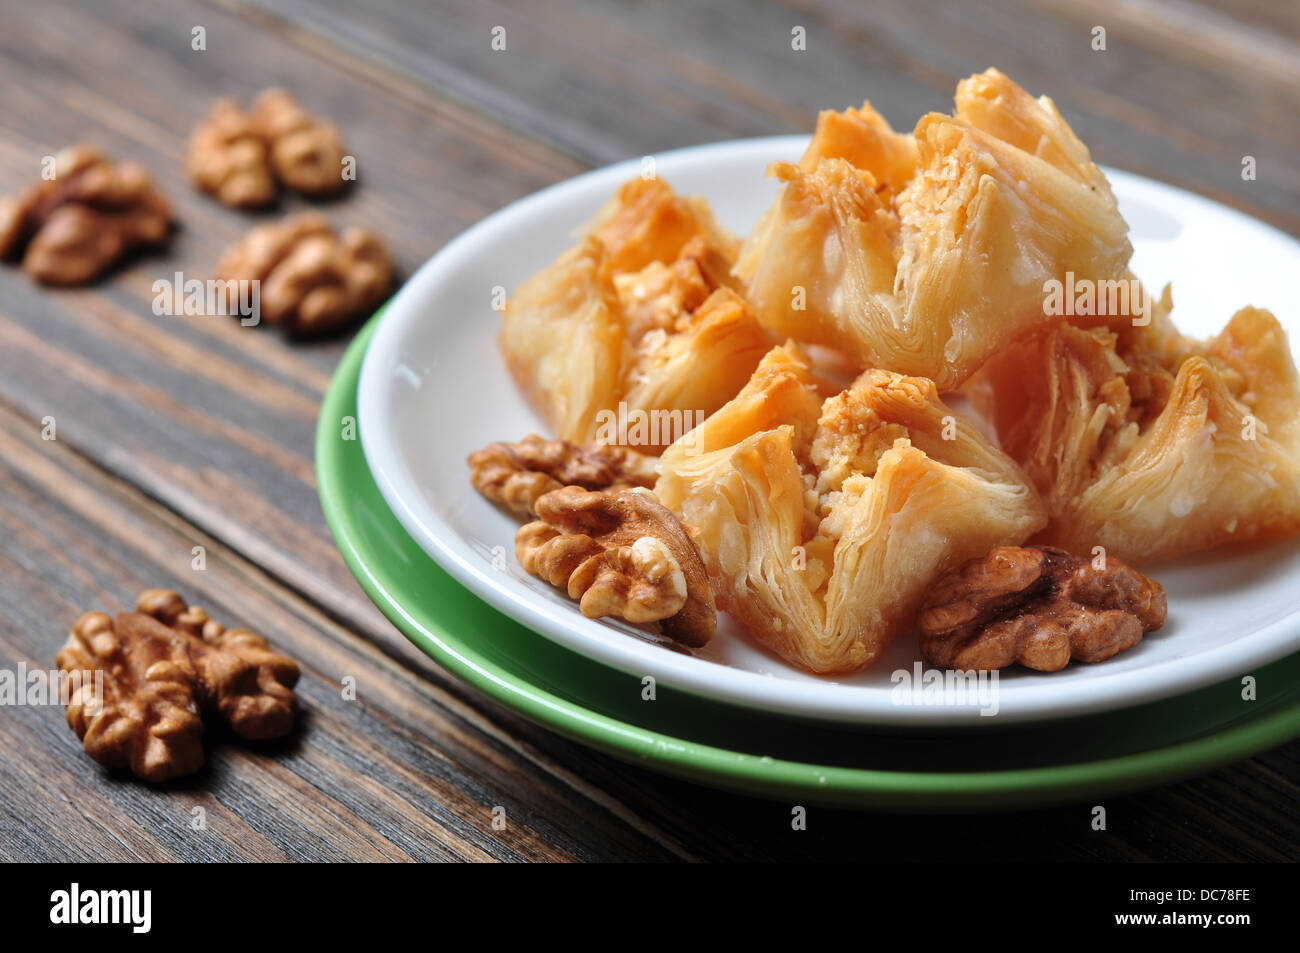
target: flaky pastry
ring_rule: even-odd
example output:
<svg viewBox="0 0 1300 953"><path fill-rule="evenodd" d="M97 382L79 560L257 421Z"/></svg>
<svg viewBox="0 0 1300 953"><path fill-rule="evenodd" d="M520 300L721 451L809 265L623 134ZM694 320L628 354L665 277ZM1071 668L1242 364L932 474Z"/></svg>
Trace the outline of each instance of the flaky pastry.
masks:
<svg viewBox="0 0 1300 953"><path fill-rule="evenodd" d="M1167 290L1149 326L1086 327L1064 324L1017 342L989 362L967 388L972 401L996 427L1003 448L1021 464L1047 503L1051 520L1041 540L1083 554L1100 545L1110 555L1134 564L1175 557L1228 542L1271 538L1300 532L1300 384L1284 330L1270 312L1253 308L1240 309L1217 337L1203 343L1182 337L1169 321L1170 297Z"/></svg>
<svg viewBox="0 0 1300 953"><path fill-rule="evenodd" d="M1125 225L1107 181L1048 98L1035 99L1001 73L990 70L959 83L953 116L933 113L921 118L911 138L894 132L870 107L819 120L817 134L800 164L775 163L768 172L786 183L774 206L763 216L741 251L735 273L746 282L759 319L779 336L842 350L863 367L880 367L934 379L941 389L956 387L1002 346L1029 328L1057 318L1044 314L1044 283L1073 274L1076 280L1107 281L1124 279L1131 250Z"/></svg>
<svg viewBox="0 0 1300 953"><path fill-rule="evenodd" d="M1020 542L1046 522L1041 503L1017 466L989 442L970 421L943 405L931 381L878 370L866 371L849 389L828 398L805 353L789 343L769 353L738 396L662 455L656 495L691 528L709 571L720 608L736 617L757 639L787 660L817 673L845 673L869 665L895 637L909 628L926 587L938 574L999 544Z"/></svg>
<svg viewBox="0 0 1300 953"><path fill-rule="evenodd" d="M576 443L628 443L655 454L736 393L771 344L730 274L737 242L715 222L705 202L677 197L662 181L637 179L625 185L596 219L581 242L524 284L507 304L499 343L513 378L560 438ZM642 433L605 432L621 410L623 420L656 414L654 426Z"/></svg>

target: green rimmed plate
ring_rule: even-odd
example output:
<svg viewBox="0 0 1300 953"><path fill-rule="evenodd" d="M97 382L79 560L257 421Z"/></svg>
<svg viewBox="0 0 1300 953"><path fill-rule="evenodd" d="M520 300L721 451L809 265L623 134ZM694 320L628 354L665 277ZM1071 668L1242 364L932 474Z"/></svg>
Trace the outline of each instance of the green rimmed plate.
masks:
<svg viewBox="0 0 1300 953"><path fill-rule="evenodd" d="M346 562L372 600L411 642L452 673L533 721L624 760L671 775L738 792L792 802L890 810L955 811L1025 807L1087 798L1171 782L1250 756L1300 735L1300 653L1254 671L1258 701L1243 701L1240 677L1176 698L1102 715L963 735L882 734L761 714L658 686L654 701L643 700L642 681L572 652L508 619L456 583L410 538L387 507L370 474L359 441L340 439L341 419L355 416L359 367L379 315L356 338L340 364L323 405L316 441L316 465L323 510Z"/></svg>

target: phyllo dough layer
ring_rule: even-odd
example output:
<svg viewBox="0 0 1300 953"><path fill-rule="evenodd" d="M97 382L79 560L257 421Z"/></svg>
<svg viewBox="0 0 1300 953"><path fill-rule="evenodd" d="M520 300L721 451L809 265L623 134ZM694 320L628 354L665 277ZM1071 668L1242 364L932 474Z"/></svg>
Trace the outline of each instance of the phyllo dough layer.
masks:
<svg viewBox="0 0 1300 953"><path fill-rule="evenodd" d="M967 388L972 400L995 425L1003 448L1020 462L1048 505L1051 521L1041 541L1083 554L1097 546L1126 562L1138 563L1187 554L1226 542L1269 538L1300 532L1300 385L1284 331L1270 312L1253 308L1240 309L1217 337L1203 343L1181 337L1168 320L1168 292L1149 327L1085 328L1066 323L1018 342L991 360Z"/></svg>
<svg viewBox="0 0 1300 953"><path fill-rule="evenodd" d="M806 355L793 343L769 352L742 391L687 438L669 447L661 459L656 494L690 526L709 571L720 608L733 614L758 640L789 661L817 673L844 673L868 666L893 639L908 629L927 586L942 572L997 545L1020 542L1046 523L1041 503L1017 466L989 442L969 420L945 407L931 381L878 370L866 371L849 389L828 398Z"/></svg>
<svg viewBox="0 0 1300 953"><path fill-rule="evenodd" d="M654 454L737 393L772 342L741 295L730 273L738 243L714 219L703 200L680 198L662 181L637 179L625 185L593 222L579 244L522 285L506 306L499 343L513 378L559 438L578 443L609 439L606 430L616 419L628 423L637 448ZM649 414L657 415L653 426L643 423Z"/></svg>
<svg viewBox="0 0 1300 953"><path fill-rule="evenodd" d="M912 136L896 133L871 108L821 116L814 139L800 164L775 163L770 170L785 186L742 248L735 273L746 282L759 319L777 335L833 348L852 356L860 367L879 367L934 379L942 390L958 386L992 354L1027 329L1060 318L1044 313L1045 283L1052 280L1114 281L1125 277L1131 251L1126 227L1107 181L1049 98L1035 99L1001 73L993 69L960 83L953 116L931 114L921 118Z"/></svg>

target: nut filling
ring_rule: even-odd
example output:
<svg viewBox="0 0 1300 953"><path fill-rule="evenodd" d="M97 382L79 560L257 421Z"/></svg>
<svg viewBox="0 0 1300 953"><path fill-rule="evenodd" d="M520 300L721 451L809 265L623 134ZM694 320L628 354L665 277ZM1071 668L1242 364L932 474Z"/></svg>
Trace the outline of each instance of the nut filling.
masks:
<svg viewBox="0 0 1300 953"><path fill-rule="evenodd" d="M963 670L993 670L1017 663L1042 672L1063 669L1072 658L1087 662L1101 662L1139 643L1144 633L1160 628L1166 619L1166 596L1162 585L1116 559L1107 557L1104 569L1098 569L1090 562L1054 547L1001 547L993 548L986 557L968 562L939 579L931 588L917 616L922 656L932 665Z"/></svg>
<svg viewBox="0 0 1300 953"><path fill-rule="evenodd" d="M534 506L538 519L521 527L515 537L516 554L526 571L566 590L586 617L617 616L633 623L657 623L662 634L692 648L705 645L716 631L716 608L705 568L691 538L673 514L644 489L592 491L571 485L537 497Z"/></svg>
<svg viewBox="0 0 1300 953"><path fill-rule="evenodd" d="M257 740L281 737L292 729L295 717L294 687L300 674L295 662L270 650L265 639L245 629L228 630L169 590L148 590L139 597L136 612L119 614L115 620L103 612L88 612L79 619L56 662L65 673L103 671L103 695L98 695L93 680L77 685L68 707L67 722L83 741L87 755L108 768L127 767L144 780L160 782L195 772L203 763L201 711L216 710L240 737Z"/></svg>

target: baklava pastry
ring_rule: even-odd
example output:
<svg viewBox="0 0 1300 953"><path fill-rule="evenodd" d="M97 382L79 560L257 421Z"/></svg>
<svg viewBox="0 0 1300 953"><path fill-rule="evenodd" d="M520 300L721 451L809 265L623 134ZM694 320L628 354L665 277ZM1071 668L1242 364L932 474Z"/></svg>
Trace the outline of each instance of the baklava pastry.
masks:
<svg viewBox="0 0 1300 953"><path fill-rule="evenodd" d="M1108 281L1124 278L1131 253L1126 227L1107 181L1049 98L1035 99L1002 74L993 69L959 83L954 114L923 116L911 137L893 132L869 107L819 121L817 134L800 164L774 163L769 170L785 187L743 246L736 269L762 322L778 336L834 348L852 357L860 367L881 367L934 379L942 391L959 385L999 348L1033 326L1060 319L1045 313L1045 283L1073 274L1075 280Z"/></svg>
<svg viewBox="0 0 1300 953"><path fill-rule="evenodd" d="M499 343L513 378L559 438L581 444L595 441L634 445L643 452L657 453L735 395L773 342L737 289L741 287L731 274L737 242L715 222L704 201L680 198L658 180L636 180L625 185L590 225L580 244L522 285L506 306Z"/></svg>
<svg viewBox="0 0 1300 953"><path fill-rule="evenodd" d="M673 261L692 239L699 238L733 262L739 247L739 241L717 222L705 198L678 196L666 182L656 178L638 178L626 182L587 225L585 231L605 245L611 269L617 273L636 272L653 262L666 263Z"/></svg>
<svg viewBox="0 0 1300 953"><path fill-rule="evenodd" d="M900 192L916 173L919 155L915 137L908 133L896 133L868 101L860 109L850 108L840 112L825 110L819 114L815 132L799 163L801 169L812 172L823 159L841 159L860 169L869 170L878 183L894 193Z"/></svg>
<svg viewBox="0 0 1300 953"><path fill-rule="evenodd" d="M927 586L941 573L998 545L1019 543L1046 523L1041 502L1018 468L967 419L944 406L932 381L879 370L865 371L850 388L827 398L807 356L794 343L770 351L742 391L684 440L672 445L662 456L655 494L689 526L707 566L720 608L729 612L768 648L795 665L820 674L847 673L868 665L898 636L909 629Z"/></svg>
<svg viewBox="0 0 1300 953"><path fill-rule="evenodd" d="M1275 538L1300 531L1300 385L1285 333L1271 313L1251 307L1238 311L1220 335L1203 344L1179 336L1168 321L1168 291L1149 327L1086 328L1066 323L1019 341L992 359L968 387L969 396L996 428L1003 448L1022 465L1047 504L1051 520L1039 540L1080 554L1098 547L1129 564L1189 554L1227 542Z"/></svg>

